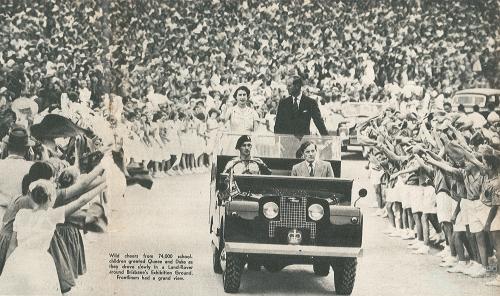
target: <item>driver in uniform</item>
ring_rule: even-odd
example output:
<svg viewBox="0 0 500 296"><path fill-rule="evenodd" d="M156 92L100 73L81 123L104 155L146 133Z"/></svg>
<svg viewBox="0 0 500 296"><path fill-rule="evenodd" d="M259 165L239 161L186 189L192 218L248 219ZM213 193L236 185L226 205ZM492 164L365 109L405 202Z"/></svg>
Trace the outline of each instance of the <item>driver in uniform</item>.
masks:
<svg viewBox="0 0 500 296"><path fill-rule="evenodd" d="M251 152L252 146L251 138L247 135L242 135L237 141L235 149L240 151L240 155L230 160L227 164L224 170L224 173L228 173L232 166L233 168L233 174L243 174L270 175L271 171L263 161L259 158L255 158L251 156Z"/></svg>

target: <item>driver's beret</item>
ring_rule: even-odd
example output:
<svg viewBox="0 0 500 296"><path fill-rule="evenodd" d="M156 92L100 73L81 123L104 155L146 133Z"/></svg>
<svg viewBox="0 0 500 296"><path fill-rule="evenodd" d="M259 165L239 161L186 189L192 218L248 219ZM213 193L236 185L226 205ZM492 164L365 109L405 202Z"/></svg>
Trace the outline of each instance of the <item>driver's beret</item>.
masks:
<svg viewBox="0 0 500 296"><path fill-rule="evenodd" d="M243 144L243 143L247 142L251 142L251 140L250 136L246 135L242 135L237 141L235 148L236 149L240 149L240 148Z"/></svg>

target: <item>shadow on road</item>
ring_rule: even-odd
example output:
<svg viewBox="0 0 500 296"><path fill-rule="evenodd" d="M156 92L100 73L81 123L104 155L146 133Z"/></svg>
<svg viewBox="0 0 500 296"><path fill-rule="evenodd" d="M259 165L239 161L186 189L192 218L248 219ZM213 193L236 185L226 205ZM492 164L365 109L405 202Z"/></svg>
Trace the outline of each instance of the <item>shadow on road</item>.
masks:
<svg viewBox="0 0 500 296"><path fill-rule="evenodd" d="M247 295L251 295L255 294L262 295L263 293L272 295L276 294L285 295L289 294L294 295L332 295L334 288L333 271L330 269L330 274L326 277L321 277L314 275L312 267L304 265L294 265L286 268L282 271L275 273L271 273L263 269L260 271L250 271L246 268L243 274L241 283L240 292Z"/></svg>

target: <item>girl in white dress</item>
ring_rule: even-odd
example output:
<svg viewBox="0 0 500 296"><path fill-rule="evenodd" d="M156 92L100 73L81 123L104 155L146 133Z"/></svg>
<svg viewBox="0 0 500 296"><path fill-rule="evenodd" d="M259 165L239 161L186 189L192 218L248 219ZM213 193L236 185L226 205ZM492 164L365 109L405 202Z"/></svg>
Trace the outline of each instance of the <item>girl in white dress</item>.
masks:
<svg viewBox="0 0 500 296"><path fill-rule="evenodd" d="M144 168L148 168L147 167L148 164L151 159L152 148L152 144L149 134L150 136L150 125L148 121L148 118L146 114L142 114L141 116L140 123L140 127L139 134L144 148L142 152L142 164Z"/></svg>
<svg viewBox="0 0 500 296"><path fill-rule="evenodd" d="M196 154L197 160L197 172L203 172L208 166L206 164L207 148L207 127L205 115L201 113L196 115L194 119L196 123L197 127L197 149Z"/></svg>
<svg viewBox="0 0 500 296"><path fill-rule="evenodd" d="M163 143L160 136L159 113L156 113L152 118L150 125L150 134L149 134L152 146L152 152L151 150L152 155L153 167L153 177L159 178L165 176L162 171L159 164L165 160L165 156L163 155L164 149Z"/></svg>
<svg viewBox="0 0 500 296"><path fill-rule="evenodd" d="M192 173L197 171L197 165L195 157L199 144L197 140L199 135L197 134L198 128L196 121L192 114L188 114L186 122L186 130L185 143L184 150L187 156L186 159L188 171Z"/></svg>
<svg viewBox="0 0 500 296"><path fill-rule="evenodd" d="M170 165L167 171L167 175L171 175L175 173L180 173L179 164L181 160L182 151L181 148L181 144L179 134L179 130L178 113L175 111L171 111L168 119L165 124L166 124L167 137L168 141L168 150L171 154L169 165Z"/></svg>
<svg viewBox="0 0 500 296"><path fill-rule="evenodd" d="M137 129L136 115L132 115L126 123L127 134L124 138L125 151L126 151L130 158L130 163L138 162L142 161L141 157L141 153L142 148L138 134L137 135L138 127Z"/></svg>
<svg viewBox="0 0 500 296"><path fill-rule="evenodd" d="M219 130L220 126L218 119L220 115L219 111L215 109L211 109L208 113L208 118L206 123L207 127L207 152L210 156L212 154L215 148L216 143L217 139L217 134Z"/></svg>
<svg viewBox="0 0 500 296"><path fill-rule="evenodd" d="M39 180L31 183L29 193L33 209L22 209L17 213L13 227L13 236L10 243L18 246L7 259L5 267L0 280L0 294L5 295L61 295L60 287L54 261L48 251L57 223L64 223L66 217L86 204L107 187L103 184L90 191L74 201L62 207L52 208L56 197L56 189L54 183L49 180Z"/></svg>
<svg viewBox="0 0 500 296"><path fill-rule="evenodd" d="M189 156L192 152L192 147L190 139L188 132L188 128L189 118L184 113L180 112L179 115L178 127L179 129L179 135L181 147L181 159L180 164L182 168L181 170L181 174L192 173L189 166Z"/></svg>
<svg viewBox="0 0 500 296"><path fill-rule="evenodd" d="M159 134L162 144L163 149L162 150L162 155L163 159L160 165L160 169L162 173L164 176L168 175L167 172L170 168L170 160L171 156L168 138L168 133L166 119L166 115L162 112L160 117L158 121L159 130Z"/></svg>

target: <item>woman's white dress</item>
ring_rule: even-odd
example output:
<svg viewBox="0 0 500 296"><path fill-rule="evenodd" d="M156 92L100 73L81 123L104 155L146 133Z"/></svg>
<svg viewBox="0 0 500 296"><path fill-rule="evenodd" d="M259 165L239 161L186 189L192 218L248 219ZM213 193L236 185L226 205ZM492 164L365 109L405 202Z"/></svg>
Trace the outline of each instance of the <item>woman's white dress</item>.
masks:
<svg viewBox="0 0 500 296"><path fill-rule="evenodd" d="M134 122L127 122L127 128L124 139L124 149L128 156L134 159L134 161L138 162L142 161L142 156L144 148L140 140L140 138L136 131L139 130Z"/></svg>
<svg viewBox="0 0 500 296"><path fill-rule="evenodd" d="M182 152L186 154L195 154L196 152L196 147L198 144L196 141L197 126L196 126L194 121L192 120L187 120L189 121L184 121L182 124L180 138L181 138L181 142Z"/></svg>
<svg viewBox="0 0 500 296"><path fill-rule="evenodd" d="M17 214L13 225L13 229L17 234L18 246L8 258L0 280L0 294L5 295L61 295L57 272L53 258L48 252L49 247L57 224L65 222L65 206L53 209L35 211L31 209L21 209Z"/></svg>

